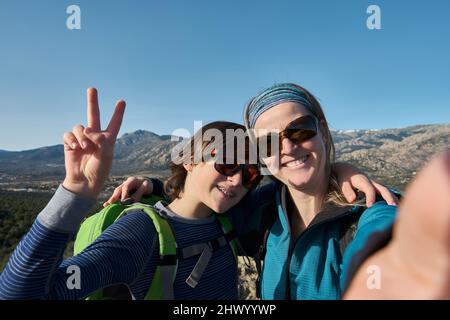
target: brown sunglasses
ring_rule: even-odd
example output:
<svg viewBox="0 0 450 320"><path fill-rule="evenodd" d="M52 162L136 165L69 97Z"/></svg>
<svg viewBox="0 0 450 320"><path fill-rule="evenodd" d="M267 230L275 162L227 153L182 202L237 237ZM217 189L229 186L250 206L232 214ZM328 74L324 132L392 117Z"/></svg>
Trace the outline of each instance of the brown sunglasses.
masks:
<svg viewBox="0 0 450 320"><path fill-rule="evenodd" d="M222 163L222 164L216 162L214 165L215 170L221 174L227 176L233 176L238 172L242 170L242 184L245 188L249 189L259 183L262 177L260 174L259 169L257 165L245 164L239 164L235 163L231 164L226 164Z"/></svg>
<svg viewBox="0 0 450 320"><path fill-rule="evenodd" d="M289 123L284 130L279 133L270 133L266 135L262 136L258 138L258 146L260 146L260 141L266 141L266 155L262 155L265 157L272 157L272 139L278 139L279 147L279 151L281 151L281 144L283 139L286 138L292 142L296 144L301 143L308 140L312 138L317 134L318 130L318 119L311 115L307 115L296 119Z"/></svg>
<svg viewBox="0 0 450 320"><path fill-rule="evenodd" d="M242 184L245 188L249 189L257 185L261 181L262 177L260 173L259 166L256 164L241 164L234 160L233 163L227 163L225 155L220 163L217 159L214 163L214 167L217 172L221 174L229 177L234 175L240 171L242 171ZM217 151L215 149L211 151L211 156L215 156Z"/></svg>

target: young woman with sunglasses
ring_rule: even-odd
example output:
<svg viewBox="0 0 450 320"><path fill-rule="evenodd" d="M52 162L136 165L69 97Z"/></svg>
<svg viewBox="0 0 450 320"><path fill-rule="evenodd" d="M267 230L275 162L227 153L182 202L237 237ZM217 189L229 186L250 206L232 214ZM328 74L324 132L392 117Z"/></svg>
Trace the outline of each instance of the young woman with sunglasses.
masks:
<svg viewBox="0 0 450 320"><path fill-rule="evenodd" d="M18 245L0 277L0 299L81 299L102 288L117 284L124 284L135 299L144 299L151 283L159 258L159 238L151 219L141 210L132 211L109 227L92 243L76 256L62 262L62 256L67 243L78 229L82 220L95 203L110 170L114 145L121 123L125 106L123 100L118 103L111 121L106 131L101 131L96 89L88 89L88 127L76 126L73 131L65 134L64 139L66 178L46 207L38 216L31 229ZM245 130L242 125L219 121L206 125L195 134L187 145L192 148L183 149L180 156L181 164L172 164L173 174L166 185L173 199L170 203L158 202L154 207L163 212L173 228L178 248L192 247L197 244L205 244L223 236L223 231L213 212L221 214L237 204L258 181L260 177L256 167L239 158L227 159L224 144L217 143L211 151L211 141L202 141L204 131L212 129L225 135L226 130ZM238 299L237 264L230 245L221 245L214 249L196 286L188 285L187 280L196 266L198 256L180 259L173 287L174 299ZM80 288L71 288L66 284L73 272L66 272L70 266L77 266L80 273L81 283ZM200 163L194 163L192 155L198 152L202 155ZM231 221L237 226L238 220L231 216ZM210 159L205 159L205 151L210 153Z"/></svg>
<svg viewBox="0 0 450 320"><path fill-rule="evenodd" d="M344 292L347 299L450 299L450 293L450 227L450 203L448 195L450 188L450 150L432 160L407 189L397 214L397 208L380 201L368 209L349 205L336 185L332 167L334 160L334 146L326 118L318 101L305 89L295 84L285 83L268 88L252 99L245 110L245 123L247 128L255 129L253 139L255 143L260 139L280 144L279 152L262 154L260 159L278 182L274 213L276 219L268 234L261 285L262 297L268 299L329 299L340 298ZM355 237L345 250L340 249L342 233L349 226L348 220L357 220ZM279 132L277 141L265 136L267 130Z"/></svg>
<svg viewBox="0 0 450 320"><path fill-rule="evenodd" d="M275 220L268 233L260 290L263 299L340 299L345 286L346 276L349 263L354 254L365 245L370 237L390 227L395 219L396 207L379 202L367 209L360 204L350 205L346 200L337 184L333 169L335 151L331 134L326 118L318 101L306 89L294 84L286 83L273 86L265 90L251 100L244 113L246 127L253 130L252 140L256 145L265 140L269 146L276 142L279 146L275 153L268 152L260 155L260 160L267 168L277 182L277 187L273 209ZM342 236L348 233L346 229L358 226L351 242L346 248L342 248ZM266 131L277 133L275 137Z"/></svg>

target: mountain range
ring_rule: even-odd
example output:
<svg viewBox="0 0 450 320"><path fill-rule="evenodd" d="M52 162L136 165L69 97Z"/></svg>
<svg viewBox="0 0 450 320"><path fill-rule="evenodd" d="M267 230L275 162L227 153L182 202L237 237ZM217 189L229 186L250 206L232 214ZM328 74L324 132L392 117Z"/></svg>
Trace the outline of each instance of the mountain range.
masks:
<svg viewBox="0 0 450 320"><path fill-rule="evenodd" d="M450 123L442 125L420 125L397 129L332 131L333 138L336 150L336 160L349 162L361 168L378 181L401 190L431 156L450 147ZM160 135L144 130L138 130L123 135L117 140L114 155L112 175L129 175L150 172L167 172L171 150L178 142L171 141L171 135ZM56 145L23 151L10 151L0 150L0 182L27 180L62 179L65 173L63 145Z"/></svg>

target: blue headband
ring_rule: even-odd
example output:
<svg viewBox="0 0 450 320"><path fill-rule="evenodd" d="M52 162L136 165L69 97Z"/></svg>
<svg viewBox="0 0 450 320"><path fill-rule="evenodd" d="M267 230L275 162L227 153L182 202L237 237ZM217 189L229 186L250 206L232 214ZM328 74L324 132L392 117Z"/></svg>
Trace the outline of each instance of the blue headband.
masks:
<svg viewBox="0 0 450 320"><path fill-rule="evenodd" d="M265 90L255 97L249 104L246 109L246 124L249 128L253 128L260 115L271 108L282 103L289 102L296 102L301 104L311 111L313 111L312 107L304 91L301 90L297 85L289 83L281 83L273 86Z"/></svg>

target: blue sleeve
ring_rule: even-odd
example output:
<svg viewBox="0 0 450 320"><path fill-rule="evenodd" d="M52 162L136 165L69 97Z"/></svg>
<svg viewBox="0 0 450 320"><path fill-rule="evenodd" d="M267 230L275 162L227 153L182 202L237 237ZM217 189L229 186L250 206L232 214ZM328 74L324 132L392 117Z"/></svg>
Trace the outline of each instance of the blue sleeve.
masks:
<svg viewBox="0 0 450 320"><path fill-rule="evenodd" d="M230 215L232 220L233 226L238 234L242 234L247 233L251 230L256 230L259 226L259 221L263 211L261 210L263 206L275 199L277 190L277 184L273 182L268 184L261 186L256 189L251 191L235 206L226 213Z"/></svg>
<svg viewBox="0 0 450 320"><path fill-rule="evenodd" d="M150 261L156 261L152 254L156 239L154 226L148 216L141 212L134 212L122 218L105 230L95 241L79 254L62 262L63 253L67 243L71 238L71 234L54 231L44 225L37 219L30 230L19 243L0 277L0 299L81 299L101 288L114 284L131 284ZM79 267L80 288L69 288L68 283L72 283L74 272L67 269L71 266Z"/></svg>
<svg viewBox="0 0 450 320"><path fill-rule="evenodd" d="M365 210L359 219L358 226L354 239L349 244L344 253L343 258L340 283L341 288L345 288L349 281L349 277L353 274L349 270L355 268L355 262L357 262L357 267L363 263L362 259L358 258L362 252L366 252L370 249L371 252L380 248L386 237L390 235L390 232L395 221L397 210L397 206L389 206L383 201L375 203L372 207Z"/></svg>

